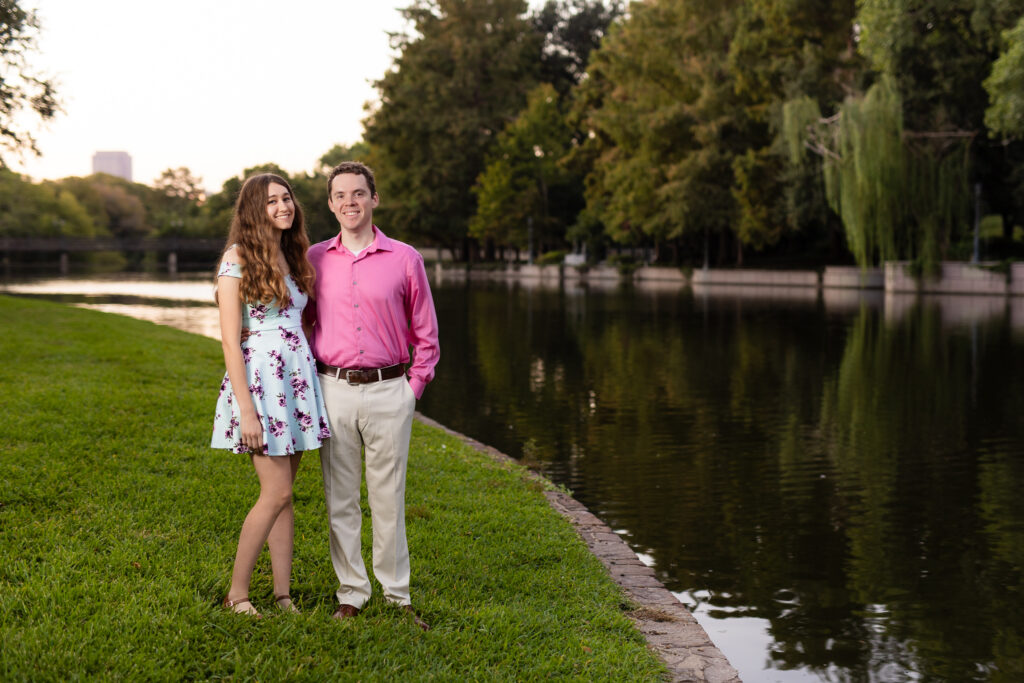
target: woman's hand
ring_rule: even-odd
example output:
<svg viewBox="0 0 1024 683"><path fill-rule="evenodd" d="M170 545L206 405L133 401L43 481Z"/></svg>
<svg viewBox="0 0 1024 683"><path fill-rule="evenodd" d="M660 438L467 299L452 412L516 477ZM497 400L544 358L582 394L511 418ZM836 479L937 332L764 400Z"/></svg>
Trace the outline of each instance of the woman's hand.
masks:
<svg viewBox="0 0 1024 683"><path fill-rule="evenodd" d="M262 453L264 446L263 427L249 388L249 380L240 341L243 337L242 319L243 307L240 295L240 278L224 275L218 278L218 305L221 329L221 337L227 373L234 394L239 416L240 446L252 452ZM237 254L234 248L226 253L226 257L237 259Z"/></svg>
<svg viewBox="0 0 1024 683"><path fill-rule="evenodd" d="M241 411L240 418L241 442L242 446L253 452L262 453L264 444L263 437L263 426L258 415L254 409Z"/></svg>

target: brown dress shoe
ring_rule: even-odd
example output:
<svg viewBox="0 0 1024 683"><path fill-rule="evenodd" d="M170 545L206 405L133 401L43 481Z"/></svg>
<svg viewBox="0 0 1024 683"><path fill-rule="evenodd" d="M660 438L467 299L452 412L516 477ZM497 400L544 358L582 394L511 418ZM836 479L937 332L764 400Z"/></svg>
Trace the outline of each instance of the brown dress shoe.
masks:
<svg viewBox="0 0 1024 683"><path fill-rule="evenodd" d="M341 604L332 615L332 619L342 620L353 617L359 614L360 609L352 605L346 604Z"/></svg>
<svg viewBox="0 0 1024 683"><path fill-rule="evenodd" d="M417 615L412 605L404 605L400 608L405 612L411 615L412 619L416 626L420 628L424 631L430 631L430 626Z"/></svg>

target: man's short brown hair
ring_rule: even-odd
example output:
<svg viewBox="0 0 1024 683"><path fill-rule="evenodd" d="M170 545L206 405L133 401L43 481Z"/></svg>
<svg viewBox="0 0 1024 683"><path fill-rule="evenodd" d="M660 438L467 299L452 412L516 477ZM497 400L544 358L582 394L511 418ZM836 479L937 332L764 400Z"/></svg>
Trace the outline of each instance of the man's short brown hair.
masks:
<svg viewBox="0 0 1024 683"><path fill-rule="evenodd" d="M328 176L327 183L328 197L330 198L332 190L332 183L334 178L342 174L352 174L361 175L366 178L367 184L371 194L371 197L376 195L374 173L369 167L362 163L357 161L346 161L339 164L332 169Z"/></svg>

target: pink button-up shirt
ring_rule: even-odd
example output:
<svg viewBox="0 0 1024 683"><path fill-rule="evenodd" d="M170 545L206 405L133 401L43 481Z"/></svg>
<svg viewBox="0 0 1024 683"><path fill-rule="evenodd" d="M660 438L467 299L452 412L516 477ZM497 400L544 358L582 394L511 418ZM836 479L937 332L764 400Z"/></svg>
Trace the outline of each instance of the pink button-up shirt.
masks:
<svg viewBox="0 0 1024 683"><path fill-rule="evenodd" d="M430 289L421 255L409 245L388 238L374 225L374 241L356 257L342 244L339 235L310 247L308 257L316 271L315 299L310 301L303 313L307 321L315 321L311 343L315 357L325 363L342 368L375 368L410 362L409 346L413 349L409 380L417 400L434 375L434 368L439 359L438 326Z"/></svg>

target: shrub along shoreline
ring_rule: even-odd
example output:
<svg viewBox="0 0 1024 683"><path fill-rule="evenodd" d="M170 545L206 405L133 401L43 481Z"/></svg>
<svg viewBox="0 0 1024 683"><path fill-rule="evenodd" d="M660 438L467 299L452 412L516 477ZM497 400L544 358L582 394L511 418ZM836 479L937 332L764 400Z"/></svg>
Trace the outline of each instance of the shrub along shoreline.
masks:
<svg viewBox="0 0 1024 683"><path fill-rule="evenodd" d="M549 507L538 484L522 468L496 463L442 430L415 423L408 475L407 522L413 565L413 601L433 628L424 634L376 595L359 618L340 624L331 620L336 582L329 559L317 454L305 456L295 484L296 546L292 595L304 613L293 617L274 611L268 557L259 561L250 595L267 616L258 622L221 610L240 524L259 489L248 459L208 448L215 395L224 368L217 342L146 322L41 301L0 296L0 356L0 562L0 680L62 680L71 678L420 680L661 679L666 672L624 613L631 606L568 523ZM369 556L369 520L364 505L364 550Z"/></svg>

